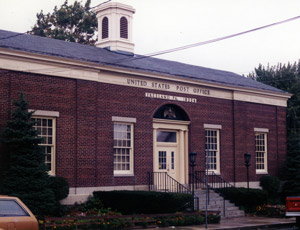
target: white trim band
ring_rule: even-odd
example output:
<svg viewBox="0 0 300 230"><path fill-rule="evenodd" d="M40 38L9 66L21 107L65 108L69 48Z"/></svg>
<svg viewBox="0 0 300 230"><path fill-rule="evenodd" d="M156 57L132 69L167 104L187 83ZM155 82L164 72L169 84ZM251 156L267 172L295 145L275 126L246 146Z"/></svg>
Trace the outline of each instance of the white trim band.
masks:
<svg viewBox="0 0 300 230"><path fill-rule="evenodd" d="M40 116L55 117L59 117L59 115L60 117L59 112L55 111L53 111L39 110L30 109L27 111L31 112L35 112L32 114L35 116Z"/></svg>
<svg viewBox="0 0 300 230"><path fill-rule="evenodd" d="M187 95L193 95L241 101L278 106L287 107L287 100L293 95L285 93L273 92L260 89L253 89L219 83L212 83L198 79L184 79L180 77L164 73L150 73L146 71L141 71L118 67L110 67L102 64L98 64L64 58L35 54L22 51L10 50L0 47L0 68L17 71L21 71L59 77L64 77L74 79L79 79L112 84L127 86L179 93Z"/></svg>
<svg viewBox="0 0 300 230"><path fill-rule="evenodd" d="M210 124L204 124L204 128L213 129L222 129L222 125Z"/></svg>
<svg viewBox="0 0 300 230"><path fill-rule="evenodd" d="M124 117L112 116L112 121L117 122L125 122L132 123L136 123L136 118Z"/></svg>

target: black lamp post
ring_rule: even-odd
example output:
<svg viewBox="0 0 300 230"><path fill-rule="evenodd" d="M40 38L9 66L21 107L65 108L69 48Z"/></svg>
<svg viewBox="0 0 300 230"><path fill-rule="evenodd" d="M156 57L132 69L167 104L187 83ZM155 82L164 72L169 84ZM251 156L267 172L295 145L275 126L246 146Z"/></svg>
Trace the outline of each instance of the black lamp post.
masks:
<svg viewBox="0 0 300 230"><path fill-rule="evenodd" d="M195 179L194 181L195 173L194 169L196 164L195 161L196 163L196 157L197 153L195 152L190 152L189 154L189 158L191 170L191 180L192 196L193 196L192 207L194 212L194 187Z"/></svg>
<svg viewBox="0 0 300 230"><path fill-rule="evenodd" d="M250 162L251 158L251 154L249 153L245 153L244 155L245 165L247 169L247 183L248 193L249 191L249 166L251 165Z"/></svg>

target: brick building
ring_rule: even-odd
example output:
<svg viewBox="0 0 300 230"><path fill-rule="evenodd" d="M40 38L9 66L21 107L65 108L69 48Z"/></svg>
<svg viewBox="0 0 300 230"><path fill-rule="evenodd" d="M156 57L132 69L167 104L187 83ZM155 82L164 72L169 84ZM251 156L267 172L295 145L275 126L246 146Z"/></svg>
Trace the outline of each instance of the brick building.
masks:
<svg viewBox="0 0 300 230"><path fill-rule="evenodd" d="M96 8L99 25L99 40L96 47L89 46L40 37L0 30L0 130L3 129L12 109L12 102L18 97L18 93L23 92L33 111L36 127L44 138L42 145L45 152L45 162L49 168L49 173L67 178L71 187L69 201L84 199L95 190L132 189L148 189L148 172L166 172L182 184L188 184L189 162L189 151L197 152L196 161L196 170L208 170L239 186L245 186L246 172L244 164L244 154L248 152L252 154L250 170L250 186L256 187L261 176L266 174L277 175L284 163L286 154L286 104L290 95L280 90L243 77L233 73L154 58L148 58L133 54L132 31L132 15L135 9L125 5L111 2ZM0 155L1 166L5 164Z"/></svg>

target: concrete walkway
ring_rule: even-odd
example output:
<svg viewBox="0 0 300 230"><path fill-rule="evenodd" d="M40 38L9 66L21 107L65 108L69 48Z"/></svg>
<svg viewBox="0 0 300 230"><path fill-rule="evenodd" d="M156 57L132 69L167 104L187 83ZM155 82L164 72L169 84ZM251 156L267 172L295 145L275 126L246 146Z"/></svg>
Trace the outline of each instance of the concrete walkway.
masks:
<svg viewBox="0 0 300 230"><path fill-rule="evenodd" d="M210 224L208 225L208 229L212 230L214 229L218 230L223 229L233 229L237 230L239 229L243 230L262 229L282 228L286 226L288 230L289 229L298 229L296 228L290 228L294 226L296 222L295 218L276 218L256 217L241 217L237 218L225 219L221 220L219 224ZM202 230L206 229L204 224L199 226L182 226L163 228L158 228L161 229L171 229L192 230Z"/></svg>

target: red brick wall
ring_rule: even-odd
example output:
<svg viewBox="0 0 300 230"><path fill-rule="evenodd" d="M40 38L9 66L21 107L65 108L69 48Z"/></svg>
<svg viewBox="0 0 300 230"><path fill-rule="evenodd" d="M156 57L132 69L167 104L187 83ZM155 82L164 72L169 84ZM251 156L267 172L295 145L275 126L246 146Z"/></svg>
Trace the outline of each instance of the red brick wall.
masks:
<svg viewBox="0 0 300 230"><path fill-rule="evenodd" d="M146 92L160 93L167 94L162 92L138 88L99 83L89 81L69 79L14 72L0 71L0 129L2 130L9 115L9 103L16 98L19 92L24 93L32 109L57 111L61 114L57 121L56 170L57 175L67 178L71 186L85 187L131 185L144 185L148 184L146 172L153 170L153 153L152 120L155 111L161 106L167 103L176 104L186 111L191 121L189 136L189 150L198 152L196 170L204 169L204 124L214 124L223 125L220 134L221 166L221 174L227 181L246 181L246 170L244 164L244 153L249 151L252 155L250 173L250 181L258 181L260 176L255 174L254 128L268 128L268 159L269 173L277 176L279 168L284 164L286 149L285 108L280 107L205 97L193 96L199 101L195 103L176 102L144 97ZM137 119L134 129L134 177L113 177L113 129L112 116L133 117ZM168 95L185 96L182 94L168 93Z"/></svg>

